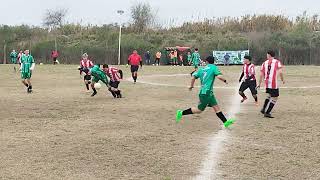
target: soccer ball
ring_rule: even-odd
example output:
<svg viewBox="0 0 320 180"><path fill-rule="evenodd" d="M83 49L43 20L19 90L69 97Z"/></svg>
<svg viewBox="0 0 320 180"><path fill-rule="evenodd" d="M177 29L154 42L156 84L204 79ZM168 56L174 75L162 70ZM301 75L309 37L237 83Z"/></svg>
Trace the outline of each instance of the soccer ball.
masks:
<svg viewBox="0 0 320 180"><path fill-rule="evenodd" d="M101 88L101 84L99 83L95 83L94 86L95 89L100 89Z"/></svg>
<svg viewBox="0 0 320 180"><path fill-rule="evenodd" d="M43 63L40 63L40 65L43 65Z"/></svg>
<svg viewBox="0 0 320 180"><path fill-rule="evenodd" d="M56 62L57 64L61 64L60 63L57 59Z"/></svg>

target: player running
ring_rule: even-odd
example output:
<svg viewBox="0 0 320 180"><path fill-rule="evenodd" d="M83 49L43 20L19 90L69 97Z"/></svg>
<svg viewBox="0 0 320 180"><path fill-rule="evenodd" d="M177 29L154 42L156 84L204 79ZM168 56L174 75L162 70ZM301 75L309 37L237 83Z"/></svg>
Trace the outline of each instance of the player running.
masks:
<svg viewBox="0 0 320 180"><path fill-rule="evenodd" d="M29 54L29 50L25 50L25 53L22 55L20 60L21 60L20 72L21 72L22 83L27 87L27 92L30 93L32 92L32 86L31 81L32 71L34 70L35 64L34 58Z"/></svg>
<svg viewBox="0 0 320 180"><path fill-rule="evenodd" d="M93 62L89 59L88 58L88 54L86 53L85 52L82 56L82 58L80 62L80 66L79 71L80 69L80 75L84 73L85 74L84 77L84 82L88 93L89 91L89 85L91 82L90 67L91 69L94 65Z"/></svg>
<svg viewBox="0 0 320 180"><path fill-rule="evenodd" d="M191 62L194 67L194 71L192 72L191 73L191 77L192 75L192 74L198 70L198 67L200 63L201 59L198 48L195 48L195 51L196 52L192 53L191 58Z"/></svg>
<svg viewBox="0 0 320 180"><path fill-rule="evenodd" d="M282 70L283 67L280 61L274 58L275 56L275 52L273 51L268 51L267 54L267 60L262 64L259 82L259 84L257 88L260 88L262 81L262 79L264 79L266 88L266 93L268 93L268 96L261 111L264 115L264 117L270 118L274 118L271 114L271 112L277 101L279 96L279 89L277 79L278 72L279 73L282 83L285 84L284 78Z"/></svg>
<svg viewBox="0 0 320 180"><path fill-rule="evenodd" d="M234 123L234 120L232 119L227 120L223 113L221 111L213 92L213 85L216 77L227 84L227 80L223 78L222 73L221 73L216 65L214 65L214 56L210 56L206 58L207 66L203 68L198 70L197 72L193 73L191 83L189 90L191 90L194 88L194 84L196 79L200 78L201 84L201 88L199 94L199 98L200 102L198 106L199 107L194 107L187 109L183 111L179 110L177 110L176 115L176 121L177 123L181 121L182 116L192 114L198 114L202 112L206 109L207 106L212 107L216 114L221 120L226 128L230 126L230 125Z"/></svg>
<svg viewBox="0 0 320 180"><path fill-rule="evenodd" d="M114 98L122 98L122 96L121 92L118 88L119 84L120 84L120 80L123 79L123 74L122 70L118 69L114 67L110 67L106 64L103 65L103 70L110 79L109 86L110 84L110 86L108 90L110 91Z"/></svg>
<svg viewBox="0 0 320 180"><path fill-rule="evenodd" d="M92 80L91 87L93 91L93 94L90 96L92 97L96 95L97 93L96 89L95 89L94 85L100 81L102 81L108 88L109 89L108 79L106 75L103 70L100 69L100 64L97 64L93 66L94 67L90 69L90 72L93 77Z"/></svg>
<svg viewBox="0 0 320 180"><path fill-rule="evenodd" d="M134 81L134 83L136 83L138 74L139 67L139 63L141 68L142 68L142 59L140 55L138 54L137 50L134 50L132 54L129 56L128 60L128 64L132 65L131 66L131 69L132 77Z"/></svg>
<svg viewBox="0 0 320 180"><path fill-rule="evenodd" d="M255 75L255 68L254 64L251 63L252 57L250 56L245 56L244 59L244 63L241 76L240 77L239 82L242 82L239 90L240 97L241 95L243 99L241 101L242 104L247 98L243 91L247 90L249 88L253 97L255 100L255 104L258 105L258 100L256 87L257 85Z"/></svg>

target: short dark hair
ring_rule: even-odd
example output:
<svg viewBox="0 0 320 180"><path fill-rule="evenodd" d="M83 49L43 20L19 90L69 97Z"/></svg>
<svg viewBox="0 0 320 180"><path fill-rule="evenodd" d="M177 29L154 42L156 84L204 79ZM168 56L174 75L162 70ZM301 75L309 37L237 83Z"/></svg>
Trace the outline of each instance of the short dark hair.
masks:
<svg viewBox="0 0 320 180"><path fill-rule="evenodd" d="M250 62L252 59L252 57L248 55L244 56L244 59L248 59Z"/></svg>
<svg viewBox="0 0 320 180"><path fill-rule="evenodd" d="M109 65L105 64L104 63L103 68L108 68L108 66Z"/></svg>
<svg viewBox="0 0 320 180"><path fill-rule="evenodd" d="M275 57L275 52L272 50L270 50L266 53L268 54L272 57Z"/></svg>
<svg viewBox="0 0 320 180"><path fill-rule="evenodd" d="M198 51L200 49L196 48L195 47L195 51Z"/></svg>
<svg viewBox="0 0 320 180"><path fill-rule="evenodd" d="M212 56L208 56L206 59L206 61L210 64L214 64L215 58Z"/></svg>

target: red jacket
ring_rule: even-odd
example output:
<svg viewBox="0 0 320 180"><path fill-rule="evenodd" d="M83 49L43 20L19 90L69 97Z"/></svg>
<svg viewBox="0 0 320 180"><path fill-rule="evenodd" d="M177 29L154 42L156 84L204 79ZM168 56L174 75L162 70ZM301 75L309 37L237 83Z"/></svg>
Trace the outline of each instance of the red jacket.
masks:
<svg viewBox="0 0 320 180"><path fill-rule="evenodd" d="M141 56L138 54L134 54L134 53L130 55L128 59L128 61L130 65L140 65L140 63L142 60Z"/></svg>
<svg viewBox="0 0 320 180"><path fill-rule="evenodd" d="M53 58L57 58L59 55L58 51L54 51L56 50L52 51L51 56Z"/></svg>

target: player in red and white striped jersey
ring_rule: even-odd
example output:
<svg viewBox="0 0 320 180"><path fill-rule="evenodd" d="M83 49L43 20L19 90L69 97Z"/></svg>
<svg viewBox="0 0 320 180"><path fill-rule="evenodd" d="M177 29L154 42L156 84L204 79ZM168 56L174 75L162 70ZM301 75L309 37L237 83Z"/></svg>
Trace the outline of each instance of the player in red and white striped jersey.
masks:
<svg viewBox="0 0 320 180"><path fill-rule="evenodd" d="M123 77L123 73L122 70L118 69L114 67L110 67L106 64L103 65L103 70L110 79L109 85L110 85L109 89L108 89L112 94L114 98L122 98L122 96L121 92L118 88L120 83L120 81Z"/></svg>
<svg viewBox="0 0 320 180"><path fill-rule="evenodd" d="M85 52L82 56L82 58L80 62L80 66L79 71L80 69L80 75L84 73L85 74L84 77L84 82L86 86L87 91L89 91L89 85L91 82L90 67L91 69L94 65L93 62L89 59L88 58L88 54L86 53Z"/></svg>
<svg viewBox="0 0 320 180"><path fill-rule="evenodd" d="M239 93L242 97L241 103L248 99L244 93L245 89L246 90L249 88L255 100L256 105L258 105L257 91L256 86L257 86L256 82L255 73L255 65L251 63L252 57L250 56L245 56L244 59L244 64L242 69L242 73L240 77L239 82L242 82L239 91Z"/></svg>
<svg viewBox="0 0 320 180"><path fill-rule="evenodd" d="M261 72L260 76L259 85L258 87L260 87L262 82L262 79L264 79L266 88L266 93L268 93L269 94L267 98L261 111L261 113L263 113L265 117L270 118L274 118L271 116L271 112L277 101L279 96L278 78L278 74L280 75L281 81L285 84L284 78L282 70L283 66L280 61L274 58L275 56L275 52L273 51L268 51L267 54L267 60L262 64L261 68Z"/></svg>

